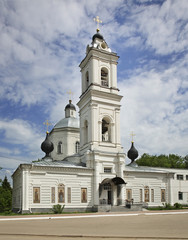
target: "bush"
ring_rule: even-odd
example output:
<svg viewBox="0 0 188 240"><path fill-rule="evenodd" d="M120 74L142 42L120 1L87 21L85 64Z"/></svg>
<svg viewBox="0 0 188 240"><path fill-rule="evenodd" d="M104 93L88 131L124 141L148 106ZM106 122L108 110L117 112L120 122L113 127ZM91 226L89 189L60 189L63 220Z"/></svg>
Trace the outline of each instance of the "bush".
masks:
<svg viewBox="0 0 188 240"><path fill-rule="evenodd" d="M165 204L165 205L164 209L169 210L173 209L174 208L170 205L172 204L166 203Z"/></svg>
<svg viewBox="0 0 188 240"><path fill-rule="evenodd" d="M179 203L175 203L174 206L176 209L181 209L182 207L183 206Z"/></svg>
<svg viewBox="0 0 188 240"><path fill-rule="evenodd" d="M53 213L57 214L61 214L63 212L65 205L61 206L63 205L58 204L56 205L54 205L52 209Z"/></svg>

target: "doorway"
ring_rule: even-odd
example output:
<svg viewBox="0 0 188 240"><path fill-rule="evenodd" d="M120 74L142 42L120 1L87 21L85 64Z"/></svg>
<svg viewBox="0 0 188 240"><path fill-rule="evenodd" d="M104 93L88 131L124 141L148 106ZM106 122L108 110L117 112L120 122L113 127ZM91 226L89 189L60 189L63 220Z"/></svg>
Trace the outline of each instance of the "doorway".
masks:
<svg viewBox="0 0 188 240"><path fill-rule="evenodd" d="M112 203L112 191L110 190L108 190L108 199L107 200L109 205L113 204Z"/></svg>

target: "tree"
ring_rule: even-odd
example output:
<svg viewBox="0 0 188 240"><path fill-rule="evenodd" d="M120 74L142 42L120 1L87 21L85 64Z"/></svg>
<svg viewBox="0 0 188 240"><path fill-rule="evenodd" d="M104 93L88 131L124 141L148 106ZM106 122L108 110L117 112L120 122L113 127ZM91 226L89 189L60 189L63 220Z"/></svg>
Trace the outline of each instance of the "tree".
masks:
<svg viewBox="0 0 188 240"><path fill-rule="evenodd" d="M6 190L12 191L12 189L10 183L9 184L8 180L6 175L2 183L2 187Z"/></svg>
<svg viewBox="0 0 188 240"><path fill-rule="evenodd" d="M188 156L187 154L184 158L185 168L188 168Z"/></svg>
<svg viewBox="0 0 188 240"><path fill-rule="evenodd" d="M186 168L186 166L188 167L188 158L187 156L187 160L186 159L178 155L173 154L165 155L162 154L158 156L154 155L150 155L145 153L136 161L139 166L145 166L156 167L173 168ZM187 162L187 165L186 164L186 160Z"/></svg>
<svg viewBox="0 0 188 240"><path fill-rule="evenodd" d="M3 181L1 186L0 187L0 212L7 212L11 211L12 205L12 189L9 182L8 181L6 175Z"/></svg>

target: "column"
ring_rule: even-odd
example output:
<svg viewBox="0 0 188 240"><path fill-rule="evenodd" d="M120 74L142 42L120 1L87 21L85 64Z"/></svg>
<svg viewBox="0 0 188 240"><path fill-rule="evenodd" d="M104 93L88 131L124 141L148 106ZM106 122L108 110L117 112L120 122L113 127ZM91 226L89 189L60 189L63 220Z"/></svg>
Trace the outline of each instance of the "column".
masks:
<svg viewBox="0 0 188 240"><path fill-rule="evenodd" d="M94 192L93 190L94 198L94 205L97 206L99 205L99 162L95 160L95 157L94 159L95 163L94 164Z"/></svg>
<svg viewBox="0 0 188 240"><path fill-rule="evenodd" d="M25 170L23 170L22 181L22 210L29 210L28 206L29 206L29 199L28 197L29 195L28 188L29 190L28 185L28 170L23 169Z"/></svg>

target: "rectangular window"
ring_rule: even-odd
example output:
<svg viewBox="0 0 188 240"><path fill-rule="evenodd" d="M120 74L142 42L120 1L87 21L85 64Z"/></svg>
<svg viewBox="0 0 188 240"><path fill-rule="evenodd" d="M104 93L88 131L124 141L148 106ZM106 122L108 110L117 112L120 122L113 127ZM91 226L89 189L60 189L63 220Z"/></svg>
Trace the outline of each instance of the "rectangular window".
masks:
<svg viewBox="0 0 188 240"><path fill-rule="evenodd" d="M55 187L51 187L51 203L55 203Z"/></svg>
<svg viewBox="0 0 188 240"><path fill-rule="evenodd" d="M151 189L151 202L154 202L154 189Z"/></svg>
<svg viewBox="0 0 188 240"><path fill-rule="evenodd" d="M143 190L141 189L139 190L140 194L140 202L143 202Z"/></svg>
<svg viewBox="0 0 188 240"><path fill-rule="evenodd" d="M145 188L144 190L144 194L145 202L149 202L149 188Z"/></svg>
<svg viewBox="0 0 188 240"><path fill-rule="evenodd" d="M66 202L71 203L71 188L69 187L67 188L68 196L68 201Z"/></svg>
<svg viewBox="0 0 188 240"><path fill-rule="evenodd" d="M111 173L112 172L112 168L108 167L105 167L104 169L104 173Z"/></svg>
<svg viewBox="0 0 188 240"><path fill-rule="evenodd" d="M188 175L186 175L186 180L188 180Z"/></svg>
<svg viewBox="0 0 188 240"><path fill-rule="evenodd" d="M63 184L60 184L58 187L58 203L65 203L65 188Z"/></svg>
<svg viewBox="0 0 188 240"><path fill-rule="evenodd" d="M166 202L166 193L165 189L161 189L161 202Z"/></svg>
<svg viewBox="0 0 188 240"><path fill-rule="evenodd" d="M129 201L132 199L132 189L126 189L126 194L128 202Z"/></svg>
<svg viewBox="0 0 188 240"><path fill-rule="evenodd" d="M178 192L178 200L183 200L183 192Z"/></svg>
<svg viewBox="0 0 188 240"><path fill-rule="evenodd" d="M33 203L40 203L40 187L33 187Z"/></svg>
<svg viewBox="0 0 188 240"><path fill-rule="evenodd" d="M183 175L177 174L177 180L183 180Z"/></svg>
<svg viewBox="0 0 188 240"><path fill-rule="evenodd" d="M81 203L87 203L87 188L81 188Z"/></svg>

